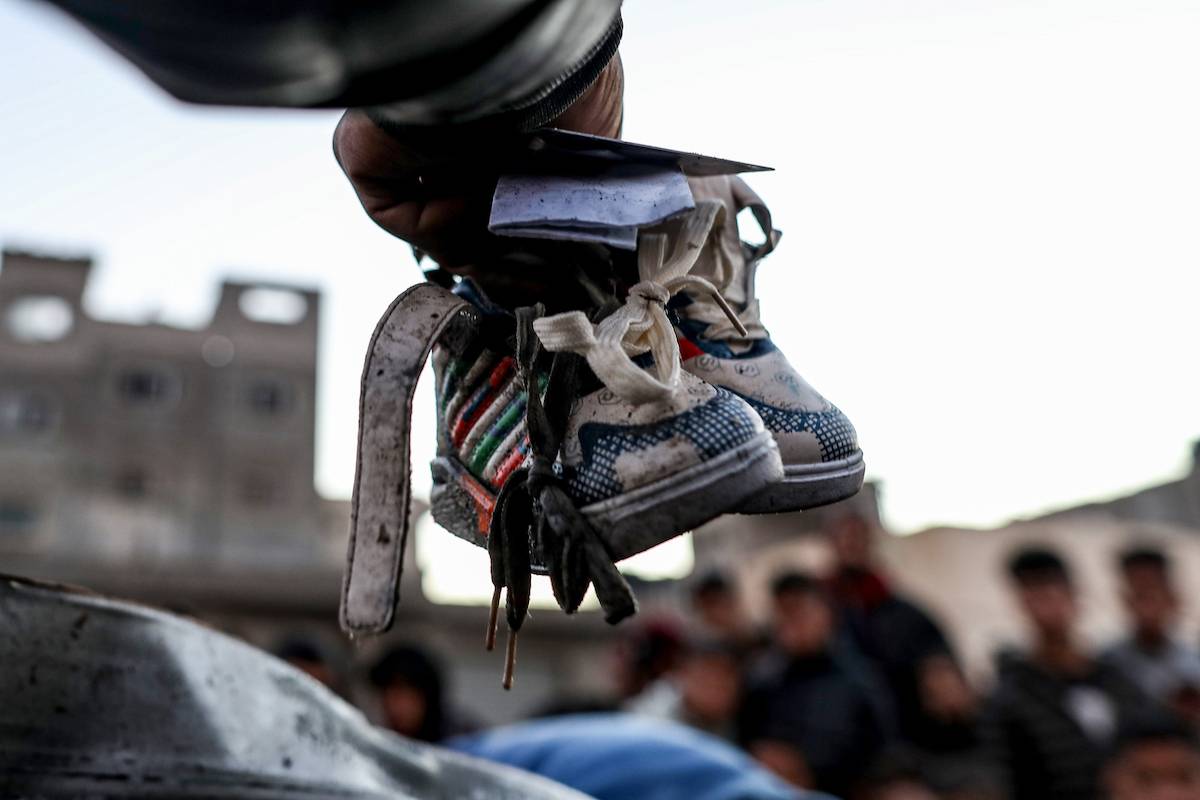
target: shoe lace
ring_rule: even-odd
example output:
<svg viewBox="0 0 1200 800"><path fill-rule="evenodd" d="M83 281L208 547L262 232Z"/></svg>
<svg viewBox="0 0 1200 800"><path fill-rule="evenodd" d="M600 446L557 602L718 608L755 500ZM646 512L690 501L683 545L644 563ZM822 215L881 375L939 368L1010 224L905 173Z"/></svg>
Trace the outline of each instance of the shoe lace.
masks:
<svg viewBox="0 0 1200 800"><path fill-rule="evenodd" d="M537 319L532 325L545 350L557 353L568 352L583 356L599 380L622 399L635 404L667 400L679 386L681 366L675 330L665 310L671 295L684 291L709 298L733 330L746 337L750 332L713 282L689 273L725 208L719 201L701 201L682 221L680 233L672 238L660 233L640 235L638 253L639 282L629 288L625 304L596 324L580 310ZM631 357L649 352L653 358L653 373L634 362Z"/></svg>
<svg viewBox="0 0 1200 800"><path fill-rule="evenodd" d="M509 632L503 687L511 687L517 635L528 613L531 583L530 542L539 544L556 600L567 614L577 611L589 586L593 584L607 622L614 624L637 612L637 602L599 534L571 499L564 479L554 471L571 406L579 391L581 359L572 353L555 353L549 367L544 400L537 388L541 346L534 330L545 309L541 304L517 309L516 358L519 377L527 391L526 422L531 448L530 464L514 472L501 488L496 501L488 537L493 595L485 646L493 648L501 589L506 593L506 616Z"/></svg>
<svg viewBox="0 0 1200 800"><path fill-rule="evenodd" d="M686 317L706 324L704 337L711 340L726 341L732 339L765 339L769 335L761 321L759 303L756 297L748 302L743 310L735 313L736 324L719 309L702 300L694 298L694 304L688 307L685 313Z"/></svg>

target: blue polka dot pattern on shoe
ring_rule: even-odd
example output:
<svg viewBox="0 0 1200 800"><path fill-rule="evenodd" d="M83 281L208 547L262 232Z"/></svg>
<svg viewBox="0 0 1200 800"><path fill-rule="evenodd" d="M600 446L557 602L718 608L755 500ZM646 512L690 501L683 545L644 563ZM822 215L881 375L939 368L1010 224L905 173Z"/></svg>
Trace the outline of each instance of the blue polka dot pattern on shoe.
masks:
<svg viewBox="0 0 1200 800"><path fill-rule="evenodd" d="M707 402L672 418L648 425L622 426L590 422L582 426L579 435L582 451L582 465L565 470L570 492L580 506L615 497L624 490L617 475L616 462L623 455L648 449L677 437L683 437L694 445L703 460L708 460L752 439L759 430L756 421L739 399L726 390L718 389L717 395Z"/></svg>
<svg viewBox="0 0 1200 800"><path fill-rule="evenodd" d="M773 433L812 433L818 441L822 455L822 462L836 461L849 457L858 451L857 438L853 426L840 410L832 406L827 411L812 412L782 409L748 397L742 397L761 417L767 429Z"/></svg>

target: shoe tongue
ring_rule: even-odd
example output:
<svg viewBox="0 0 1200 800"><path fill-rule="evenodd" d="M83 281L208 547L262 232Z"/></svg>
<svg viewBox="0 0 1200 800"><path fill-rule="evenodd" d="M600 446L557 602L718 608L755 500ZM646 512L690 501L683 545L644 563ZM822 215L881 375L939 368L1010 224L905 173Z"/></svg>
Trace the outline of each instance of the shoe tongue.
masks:
<svg viewBox="0 0 1200 800"><path fill-rule="evenodd" d="M695 201L718 200L724 207L723 217L706 243L690 273L707 279L720 289L726 300L737 309L743 308L753 297L745 256L737 225L738 206L734 196L733 181L739 179L726 175L693 177L688 179Z"/></svg>

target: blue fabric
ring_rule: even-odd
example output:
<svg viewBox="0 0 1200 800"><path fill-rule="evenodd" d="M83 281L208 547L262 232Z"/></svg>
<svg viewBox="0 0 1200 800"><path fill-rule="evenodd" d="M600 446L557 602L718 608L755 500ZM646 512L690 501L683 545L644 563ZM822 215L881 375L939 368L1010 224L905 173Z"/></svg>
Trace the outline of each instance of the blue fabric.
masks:
<svg viewBox="0 0 1200 800"><path fill-rule="evenodd" d="M554 780L600 800L817 800L826 796L797 792L755 764L748 756L722 740L680 725L623 713L593 713L529 721L449 741L448 746L471 755L521 768Z"/></svg>

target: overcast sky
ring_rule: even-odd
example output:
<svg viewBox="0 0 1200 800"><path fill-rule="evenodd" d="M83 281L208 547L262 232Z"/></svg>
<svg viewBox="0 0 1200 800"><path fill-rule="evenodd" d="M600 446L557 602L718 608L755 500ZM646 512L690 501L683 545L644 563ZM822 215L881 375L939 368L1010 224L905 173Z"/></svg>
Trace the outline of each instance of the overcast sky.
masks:
<svg viewBox="0 0 1200 800"><path fill-rule="evenodd" d="M772 165L778 172L752 178L786 236L759 274L765 321L802 375L847 412L859 430L871 478L883 481L886 519L901 532L941 523L984 525L1177 477L1189 462L1189 441L1200 435L1200 382L1196 367L1200 199L1200 5L1170 0L874 0L673 3L631 0L626 4L627 138ZM317 483L326 495L348 496L353 476L357 382L367 338L390 297L420 278L405 247L367 221L330 155L333 112L257 112L188 108L170 99L80 30L41 5L3 0L0 14L0 245L95 255L99 265L85 303L95 316L199 325L207 319L222 276L295 281L323 289ZM432 435L413 453L422 484ZM431 400L425 399L420 425L432 429Z"/></svg>

